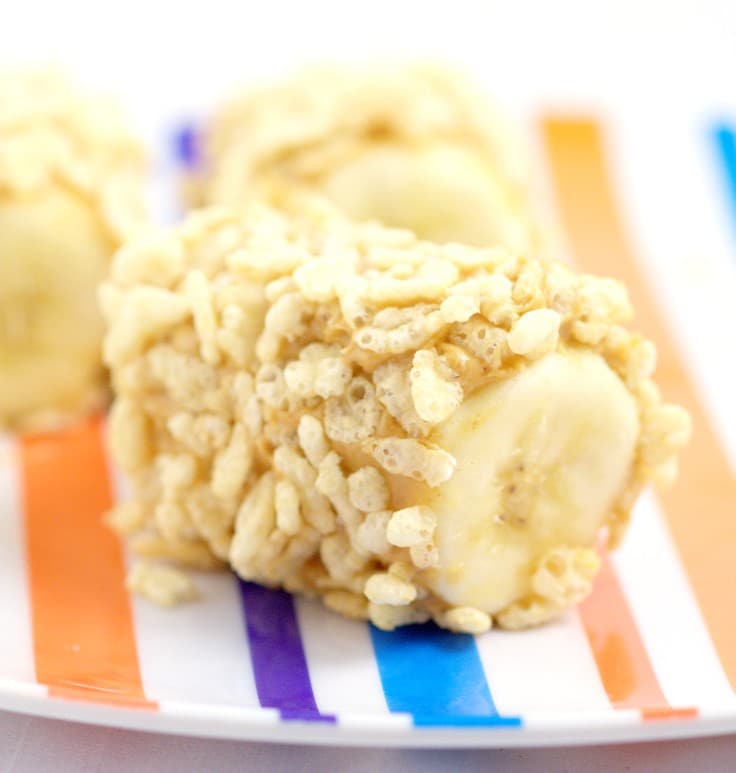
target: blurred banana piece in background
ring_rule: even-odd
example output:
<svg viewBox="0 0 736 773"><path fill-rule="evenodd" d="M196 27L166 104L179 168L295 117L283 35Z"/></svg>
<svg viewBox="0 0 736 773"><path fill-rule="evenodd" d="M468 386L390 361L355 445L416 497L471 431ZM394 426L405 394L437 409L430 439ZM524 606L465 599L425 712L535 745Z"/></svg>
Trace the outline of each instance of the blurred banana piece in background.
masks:
<svg viewBox="0 0 736 773"><path fill-rule="evenodd" d="M281 196L297 188L324 195L354 220L376 220L388 226L407 228L422 238L438 242L457 242L480 246L501 245L523 254L544 254L549 230L532 190L529 156L517 132L492 105L480 88L452 70L429 64L364 68L338 66L309 69L279 83L245 92L218 111L202 136L202 170L193 187L195 203L241 205L257 198L278 204Z"/></svg>
<svg viewBox="0 0 736 773"><path fill-rule="evenodd" d="M102 320L97 307L96 287L106 274L112 253L147 221L143 201L144 152L127 128L115 104L81 93L56 69L28 71L0 73L0 427L22 428L51 426L102 403L105 393L100 351Z"/></svg>

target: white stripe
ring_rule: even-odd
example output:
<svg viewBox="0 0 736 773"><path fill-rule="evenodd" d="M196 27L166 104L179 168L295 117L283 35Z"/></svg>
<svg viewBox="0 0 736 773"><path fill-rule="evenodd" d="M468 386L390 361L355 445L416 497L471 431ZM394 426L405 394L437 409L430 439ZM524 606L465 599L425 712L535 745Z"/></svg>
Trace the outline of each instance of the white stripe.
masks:
<svg viewBox="0 0 736 773"><path fill-rule="evenodd" d="M278 710L270 708L254 707L238 707L215 705L198 705L194 706L189 702L181 703L173 701L164 701L159 704L160 712L168 715L197 720L219 720L223 722L234 720L261 725L272 725L280 723L280 716Z"/></svg>
<svg viewBox="0 0 736 773"><path fill-rule="evenodd" d="M14 441L9 436L0 436L0 678L36 684L33 650L31 614L21 494L19 462Z"/></svg>
<svg viewBox="0 0 736 773"><path fill-rule="evenodd" d="M338 716L338 721L340 726L357 730L374 731L390 731L400 729L410 730L413 725L413 718L409 713L397 713L383 715L374 713L364 714L342 714Z"/></svg>
<svg viewBox="0 0 736 773"><path fill-rule="evenodd" d="M531 714L524 717L524 728L533 731L544 729L548 730L555 727L575 729L579 731L581 727L589 728L599 727L603 729L608 729L619 726L642 725L641 712L636 709L617 709L613 711L586 711L577 716L568 714L545 713Z"/></svg>
<svg viewBox="0 0 736 773"><path fill-rule="evenodd" d="M679 349L685 357L690 375L734 469L736 461L736 360L732 354L736 347L736 248L731 238L721 183L718 179L715 148L709 146L708 117L683 110L679 112L658 112L656 119L642 122L640 114L617 113L609 135L612 167L621 206L630 235L651 287L655 292Z"/></svg>
<svg viewBox="0 0 736 773"><path fill-rule="evenodd" d="M388 711L367 624L346 619L326 609L315 601L297 597L296 608L300 630L315 699L321 712L330 714L339 712L343 714L384 713Z"/></svg>
<svg viewBox="0 0 736 773"><path fill-rule="evenodd" d="M539 627L521 631L494 630L476 638L479 654L498 712L506 716L525 715L529 712L552 711L562 713L579 710L596 711L610 709L610 704L604 688L584 630L577 611L571 610L558 620Z"/></svg>
<svg viewBox="0 0 736 773"><path fill-rule="evenodd" d="M145 695L149 700L249 707L259 707L246 634L244 617L236 580L229 572L190 572L201 596L199 600L169 608L162 608L145 599L131 594L131 603L138 656ZM114 489L119 500L128 498L128 485L110 462ZM126 563L128 568L134 560L126 551Z"/></svg>
<svg viewBox="0 0 736 773"><path fill-rule="evenodd" d="M145 694L148 698L156 700L250 707L259 707L244 626L244 620L235 578L227 573L193 573L194 580L202 596L197 602L183 604L170 609L163 609L144 599L131 597L138 653Z"/></svg>
<svg viewBox="0 0 736 773"><path fill-rule="evenodd" d="M48 698L48 686L34 682L23 681L8 679L0 679L0 696L11 699L18 696L36 698ZM5 704L2 709L6 709Z"/></svg>
<svg viewBox="0 0 736 773"><path fill-rule="evenodd" d="M620 549L612 555L612 560L632 614L663 692L669 703L674 707L699 706L736 708L736 700L721 666L695 599L660 511L651 492L645 492L636 507L629 532Z"/></svg>

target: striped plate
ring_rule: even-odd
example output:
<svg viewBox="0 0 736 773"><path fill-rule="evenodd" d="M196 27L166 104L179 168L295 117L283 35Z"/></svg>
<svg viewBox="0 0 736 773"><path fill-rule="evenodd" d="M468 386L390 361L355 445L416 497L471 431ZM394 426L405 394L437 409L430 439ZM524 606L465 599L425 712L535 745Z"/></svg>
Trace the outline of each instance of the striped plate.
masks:
<svg viewBox="0 0 736 773"><path fill-rule="evenodd" d="M607 559L591 599L556 623L523 633L493 631L483 636L453 635L427 624L388 633L332 615L315 603L244 583L227 574L198 577L206 601L166 611L127 595L123 585L127 555L99 518L123 485L107 459L103 421L92 418L60 434L0 438L0 708L112 725L182 733L281 741L415 745L518 745L607 741L736 731L736 632L731 595L736 586L736 407L736 372L725 354L736 330L736 262L736 138L729 126L717 125L701 134L668 131L648 136L621 119L604 131L595 119L547 116L537 124L551 192L565 230L568 253L586 270L619 276L630 286L641 326L659 345L659 380L667 398L687 406L695 421L694 440L682 459L682 473L676 486L661 496L648 492L638 504L624 548Z"/></svg>

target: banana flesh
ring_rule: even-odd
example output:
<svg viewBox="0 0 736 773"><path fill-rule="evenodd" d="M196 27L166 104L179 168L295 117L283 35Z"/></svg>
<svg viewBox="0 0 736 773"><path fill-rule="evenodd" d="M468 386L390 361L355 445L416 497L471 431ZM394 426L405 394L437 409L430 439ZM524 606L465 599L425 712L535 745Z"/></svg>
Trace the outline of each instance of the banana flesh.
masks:
<svg viewBox="0 0 736 773"><path fill-rule="evenodd" d="M424 147L415 148L393 144L382 144L367 148L362 154L326 175L319 187L322 192L343 211L356 220L377 220L390 226L410 229L422 239L438 242L457 242L480 246L499 243L515 251L527 248L527 233L513 213L520 204L513 192L503 186L487 167L480 153L448 143L437 142Z"/></svg>
<svg viewBox="0 0 736 773"><path fill-rule="evenodd" d="M550 353L506 381L480 389L436 430L435 442L453 454L458 463L452 479L431 492L426 501L437 517L436 541L439 552L438 566L428 573L428 586L455 605L475 607L494 615L518 599L530 595L535 564L555 546L592 546L632 468L640 429L636 401L601 357L584 349Z"/></svg>
<svg viewBox="0 0 736 773"><path fill-rule="evenodd" d="M0 202L0 233L2 256L0 263L0 384L0 419L12 423L25 417L47 411L72 412L93 401L101 379L100 346L102 322L96 303L96 287L105 275L114 243L84 201L64 190L47 190L27 201Z"/></svg>

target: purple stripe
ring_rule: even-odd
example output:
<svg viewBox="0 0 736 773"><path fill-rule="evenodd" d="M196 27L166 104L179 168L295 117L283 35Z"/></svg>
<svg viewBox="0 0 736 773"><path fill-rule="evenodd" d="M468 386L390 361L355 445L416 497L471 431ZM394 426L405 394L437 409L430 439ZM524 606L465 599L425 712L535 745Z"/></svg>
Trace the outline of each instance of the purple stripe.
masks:
<svg viewBox="0 0 736 773"><path fill-rule="evenodd" d="M299 720L335 722L335 716L321 714L315 700L292 597L286 593L265 588L239 579L239 584L244 611L256 688L261 706L278 709L285 720Z"/></svg>
<svg viewBox="0 0 736 773"><path fill-rule="evenodd" d="M193 169L200 163L201 159L200 144L198 132L193 122L183 123L173 132L172 139L172 144L174 161L181 165L184 169Z"/></svg>

